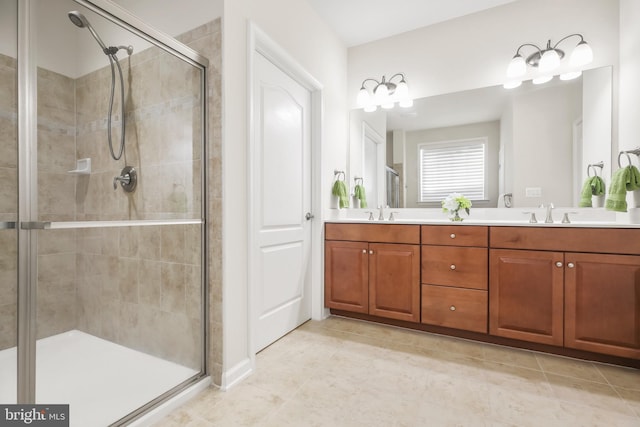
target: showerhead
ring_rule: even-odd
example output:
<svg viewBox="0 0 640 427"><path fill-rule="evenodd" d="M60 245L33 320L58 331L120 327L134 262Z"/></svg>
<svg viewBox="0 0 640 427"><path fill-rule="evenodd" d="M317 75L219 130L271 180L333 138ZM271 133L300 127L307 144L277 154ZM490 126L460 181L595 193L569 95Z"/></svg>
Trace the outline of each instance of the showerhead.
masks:
<svg viewBox="0 0 640 427"><path fill-rule="evenodd" d="M71 21L77 26L81 28L87 27L91 26L90 25L88 21L84 15L77 11L70 11L72 12L68 12L68 16Z"/></svg>
<svg viewBox="0 0 640 427"><path fill-rule="evenodd" d="M104 43L102 41L91 25L86 17L81 13L77 11L68 12L68 16L72 23L80 28L87 28L100 46L105 54L110 55L111 53Z"/></svg>

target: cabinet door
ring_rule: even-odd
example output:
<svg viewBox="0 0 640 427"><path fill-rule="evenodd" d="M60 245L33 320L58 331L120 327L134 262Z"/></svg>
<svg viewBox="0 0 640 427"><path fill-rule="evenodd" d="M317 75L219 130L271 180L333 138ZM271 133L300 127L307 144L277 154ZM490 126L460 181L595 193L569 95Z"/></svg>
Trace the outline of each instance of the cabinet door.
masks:
<svg viewBox="0 0 640 427"><path fill-rule="evenodd" d="M372 244L368 245L370 250L369 261L369 288L370 292L369 303L369 314L389 318L416 322L420 321L420 246L416 245L390 244Z"/></svg>
<svg viewBox="0 0 640 427"><path fill-rule="evenodd" d="M369 296L368 287L368 273L369 265L368 244L364 242L325 241L325 307L361 313L367 313Z"/></svg>
<svg viewBox="0 0 640 427"><path fill-rule="evenodd" d="M565 284L565 346L574 348L636 359L640 358L640 256L630 256L568 253L566 257Z"/></svg>
<svg viewBox="0 0 640 427"><path fill-rule="evenodd" d="M490 281L489 288L490 312L489 332L493 335L533 342L563 346L563 279L564 274L563 253L555 252L508 250L490 250Z"/></svg>

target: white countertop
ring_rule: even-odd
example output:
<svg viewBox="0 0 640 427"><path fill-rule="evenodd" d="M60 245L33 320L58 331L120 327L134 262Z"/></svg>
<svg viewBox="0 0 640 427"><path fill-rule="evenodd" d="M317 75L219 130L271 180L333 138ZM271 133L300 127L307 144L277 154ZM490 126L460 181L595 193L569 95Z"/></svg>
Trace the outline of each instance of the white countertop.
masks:
<svg viewBox="0 0 640 427"><path fill-rule="evenodd" d="M554 223L545 223L546 209L542 208L499 209L472 209L469 217L464 213L460 214L464 221L453 223L441 209L398 209L384 208L385 221L381 221L377 219L379 215L379 209L329 209L324 216L325 222L382 224L405 224L475 226L508 226L541 227L608 228L640 228L640 208L631 209L628 213L618 213L596 208L559 208L553 210ZM529 223L530 214L526 212L535 212L538 223ZM565 212L569 212L571 223L561 223ZM390 212L394 212L395 221L388 221ZM373 212L374 220L369 220L369 212Z"/></svg>

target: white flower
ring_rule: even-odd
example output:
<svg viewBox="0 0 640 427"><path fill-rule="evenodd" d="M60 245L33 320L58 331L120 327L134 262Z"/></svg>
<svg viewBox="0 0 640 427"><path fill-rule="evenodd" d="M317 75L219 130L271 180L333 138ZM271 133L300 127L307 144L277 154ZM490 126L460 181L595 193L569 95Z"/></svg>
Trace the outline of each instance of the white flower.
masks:
<svg viewBox="0 0 640 427"><path fill-rule="evenodd" d="M459 204L457 200L455 200L455 198L450 195L446 198L442 204L443 208L449 211L453 211L459 208Z"/></svg>

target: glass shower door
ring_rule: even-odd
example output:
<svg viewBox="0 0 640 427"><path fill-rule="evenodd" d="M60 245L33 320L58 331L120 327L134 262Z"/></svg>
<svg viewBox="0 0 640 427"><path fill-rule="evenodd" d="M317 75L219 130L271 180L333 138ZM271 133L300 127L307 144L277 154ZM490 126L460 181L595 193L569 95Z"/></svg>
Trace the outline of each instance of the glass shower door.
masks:
<svg viewBox="0 0 640 427"><path fill-rule="evenodd" d="M130 415L204 376L205 304L203 179L204 139L204 67L154 43L130 27L99 12L91 3L110 6L103 1L30 0L32 27L38 29L34 42L33 79L37 106L30 192L29 214L20 232L29 234L32 244L30 260L34 274L33 334L35 339L35 402L39 404L70 404L71 426L99 426L126 421Z"/></svg>
<svg viewBox="0 0 640 427"><path fill-rule="evenodd" d="M17 124L17 0L0 0L0 404L9 404L16 403L17 373L17 268L17 232L15 226L17 219L18 181Z"/></svg>

